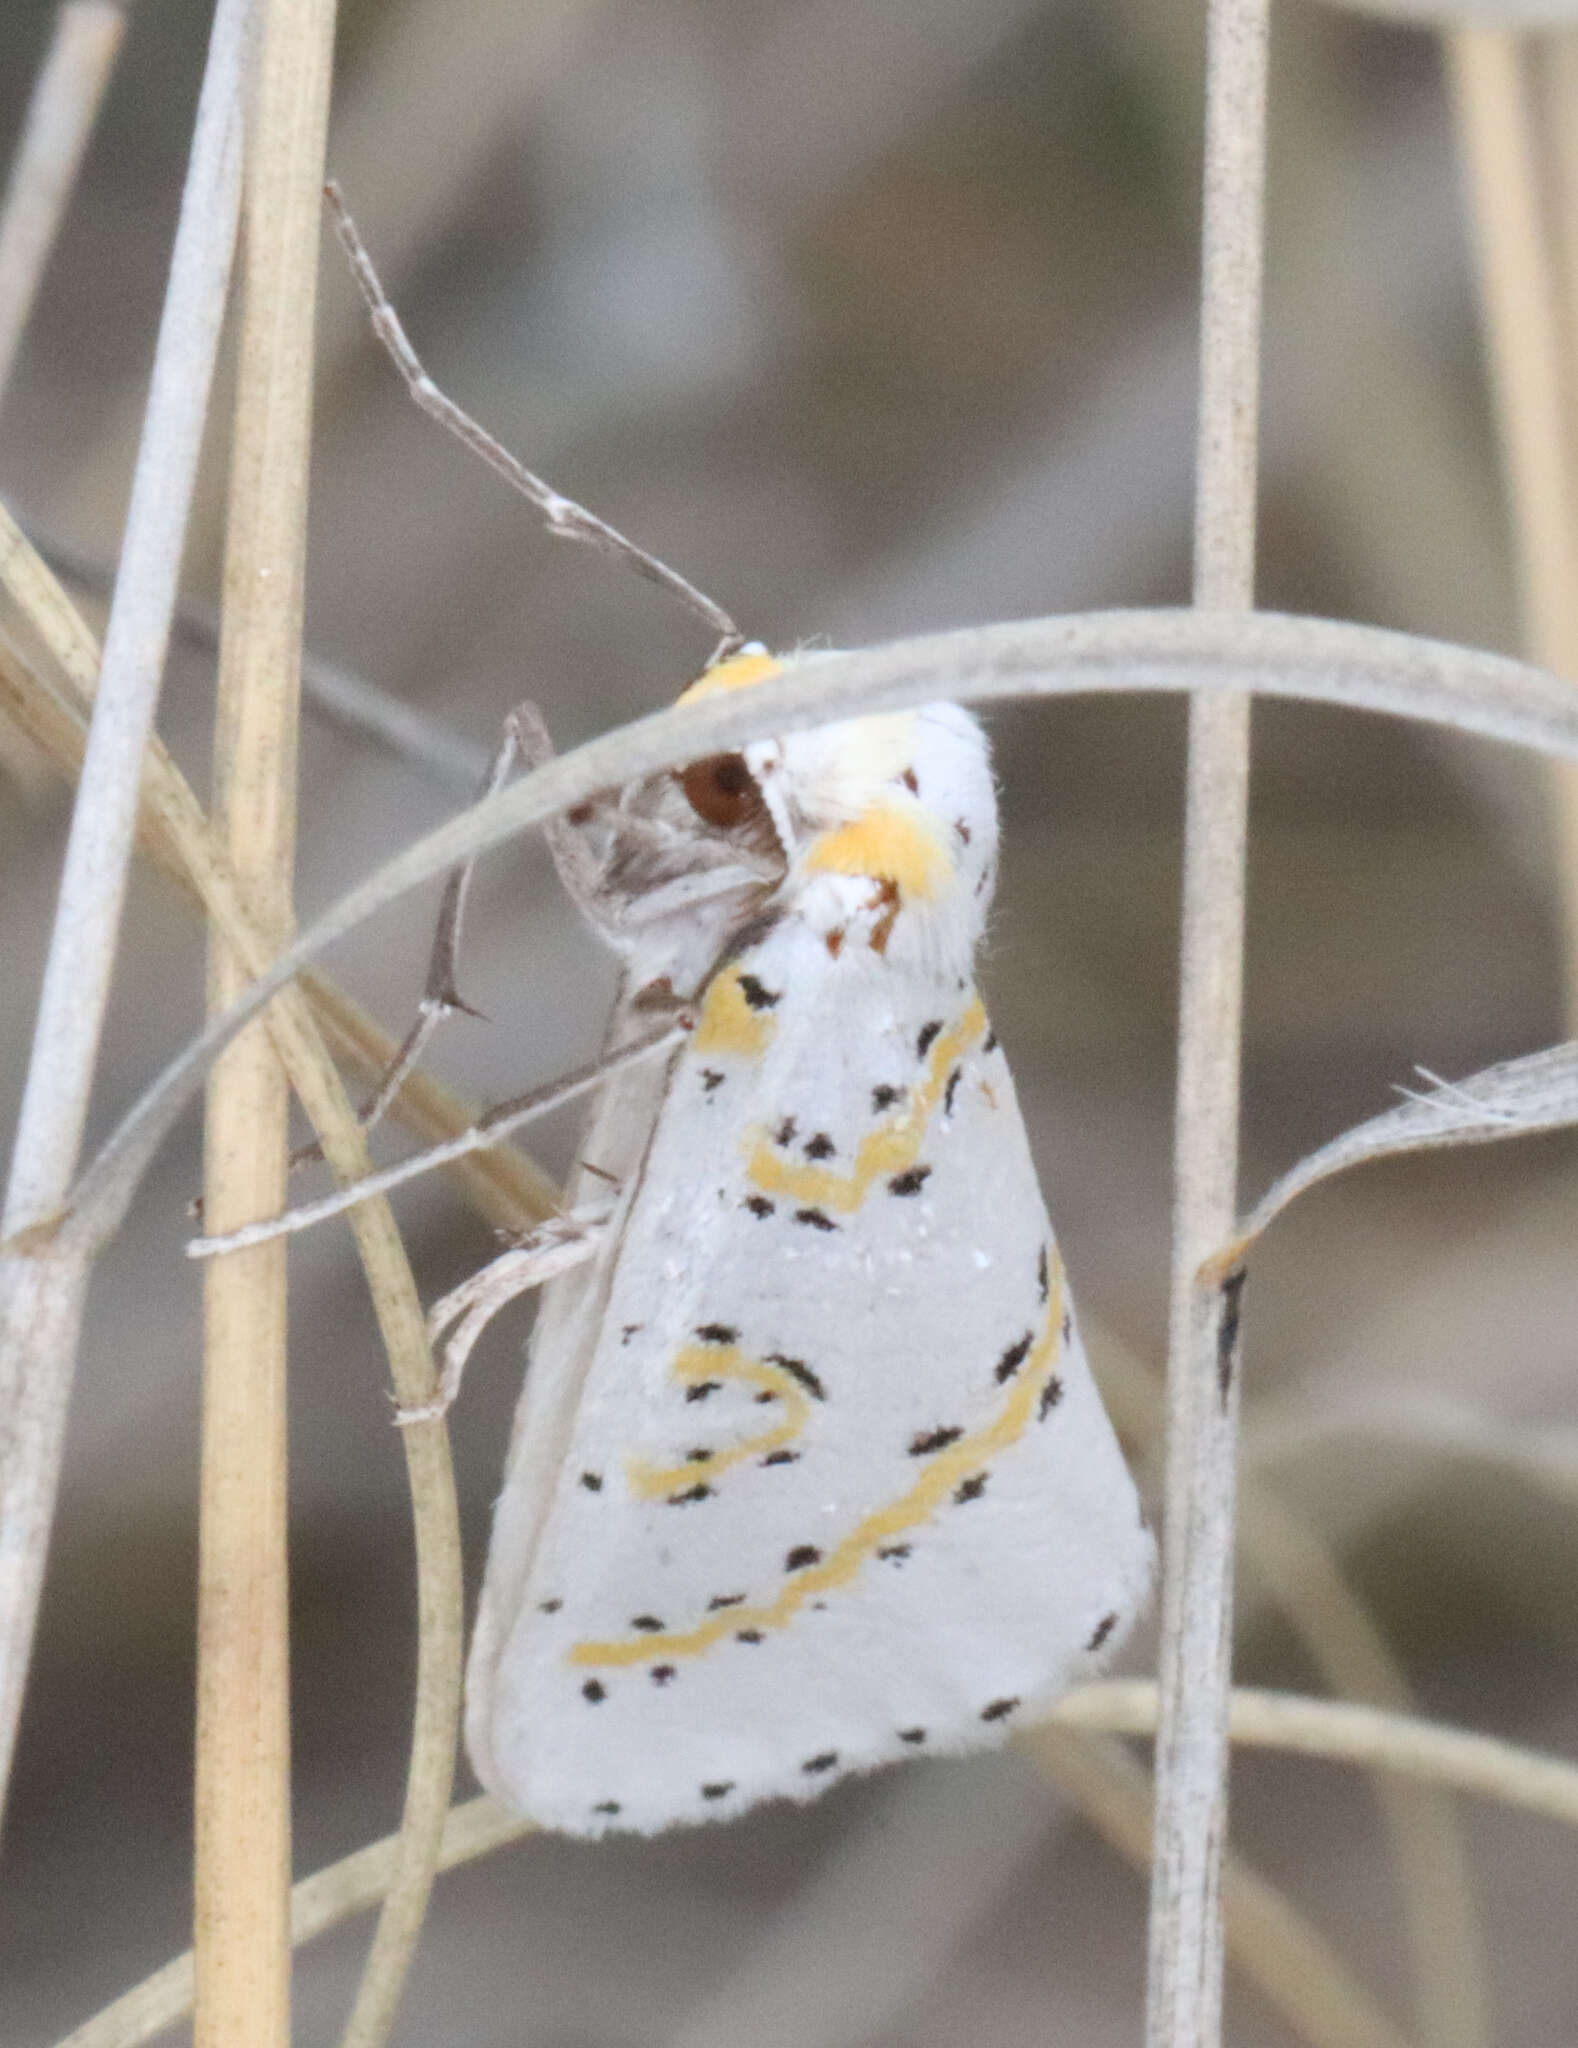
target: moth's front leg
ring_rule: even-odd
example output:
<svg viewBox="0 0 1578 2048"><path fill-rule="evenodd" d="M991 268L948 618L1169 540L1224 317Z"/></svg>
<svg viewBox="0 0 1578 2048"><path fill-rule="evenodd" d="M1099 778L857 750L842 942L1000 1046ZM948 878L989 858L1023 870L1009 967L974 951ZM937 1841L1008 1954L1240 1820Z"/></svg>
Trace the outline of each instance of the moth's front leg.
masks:
<svg viewBox="0 0 1578 2048"><path fill-rule="evenodd" d="M483 1329L504 1306L593 1256L604 1238L613 1206L612 1198L603 1198L569 1213L548 1219L435 1303L426 1320L430 1340L442 1346L443 1362L437 1390L432 1401L398 1410L396 1420L402 1427L444 1416L458 1395L466 1361Z"/></svg>

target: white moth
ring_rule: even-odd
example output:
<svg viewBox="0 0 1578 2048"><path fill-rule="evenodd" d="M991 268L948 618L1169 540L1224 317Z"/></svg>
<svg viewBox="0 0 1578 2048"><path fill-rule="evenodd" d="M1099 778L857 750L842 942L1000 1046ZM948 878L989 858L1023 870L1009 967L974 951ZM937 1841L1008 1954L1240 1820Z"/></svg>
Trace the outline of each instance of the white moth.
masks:
<svg viewBox="0 0 1578 2048"><path fill-rule="evenodd" d="M645 1034L666 1007L693 1006L697 1027L669 1060L623 1071L610 1082L584 1142L576 1204L613 1199L590 1255L545 1289L496 1516L468 1675L468 1748L485 1786L544 1825L586 1836L731 1817L766 1797L810 1798L846 1774L906 1757L996 1745L1115 1647L1148 1590L1154 1547L1081 1348L1007 1067L971 973L996 873L997 813L983 733L961 708L939 704L798 733L607 794L560 823L552 842L564 878L626 967L609 1049ZM751 649L713 668L690 694L752 685L777 665Z"/></svg>

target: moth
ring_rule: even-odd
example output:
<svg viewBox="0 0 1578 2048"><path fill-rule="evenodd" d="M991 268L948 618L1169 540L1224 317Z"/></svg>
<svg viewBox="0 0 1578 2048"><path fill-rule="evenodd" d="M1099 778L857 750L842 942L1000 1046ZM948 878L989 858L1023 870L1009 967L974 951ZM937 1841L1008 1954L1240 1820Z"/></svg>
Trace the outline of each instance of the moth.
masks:
<svg viewBox="0 0 1578 2048"><path fill-rule="evenodd" d="M473 1767L490 1792L549 1827L584 1836L733 1817L767 1797L811 1798L842 1777L899 1759L1000 1744L1115 1648L1149 1590L1154 1544L1086 1363L1007 1066L972 976L997 871L997 803L982 729L959 707L944 702L767 740L601 796L552 829L559 873L623 969L607 1050L650 1032L654 1015L688 1006L696 1026L669 1057L614 1074L591 1120L570 1201L604 1211L581 1261L545 1287L498 1502L467 1677L466 1732ZM778 664L749 650L720 661L686 695L752 687Z"/></svg>
<svg viewBox="0 0 1578 2048"><path fill-rule="evenodd" d="M900 1759L1000 1744L1117 1646L1149 1590L1154 1544L1086 1363L1005 1059L973 979L997 868L998 814L984 734L965 710L938 703L761 741L595 797L546 829L560 879L623 966L601 1092L562 1217L436 1305L432 1327L452 1326L446 1388L482 1322L513 1292L545 1280L493 1529L467 1674L466 1735L473 1765L488 1790L545 1826L589 1836L732 1817L769 1797L810 1798L846 1775ZM541 510L550 529L626 561L724 636L688 698L754 687L779 667L684 577L538 478L439 390L422 368L335 187L325 194L374 327L415 400ZM662 1060L637 1055L666 1018L694 1018ZM529 759L548 751L546 732L519 713L512 744ZM438 947L429 1018L455 1007Z"/></svg>

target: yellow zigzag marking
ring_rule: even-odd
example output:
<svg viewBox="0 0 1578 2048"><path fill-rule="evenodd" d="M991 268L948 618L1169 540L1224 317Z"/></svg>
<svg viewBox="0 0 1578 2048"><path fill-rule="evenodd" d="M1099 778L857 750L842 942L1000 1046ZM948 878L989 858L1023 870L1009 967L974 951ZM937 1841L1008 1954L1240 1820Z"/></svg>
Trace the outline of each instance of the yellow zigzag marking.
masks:
<svg viewBox="0 0 1578 2048"><path fill-rule="evenodd" d="M866 1136L857 1149L854 1167L849 1174L785 1158L759 1127L747 1135L749 1177L761 1190L848 1214L860 1208L875 1178L901 1173L914 1164L954 1063L985 1030L986 1012L977 994L957 1024L935 1041L924 1083L912 1090L906 1107Z"/></svg>
<svg viewBox="0 0 1578 2048"><path fill-rule="evenodd" d="M922 821L918 805L913 807L914 815L906 816L892 804L874 803L861 817L816 839L805 858L806 871L837 873L891 881L905 898L935 896L951 872L951 863L936 837Z"/></svg>
<svg viewBox="0 0 1578 2048"><path fill-rule="evenodd" d="M694 1384L714 1379L734 1379L779 1398L783 1405L783 1419L772 1428L703 1459L693 1457L673 1466L659 1467L642 1458L629 1458L625 1467L631 1489L638 1497L648 1499L664 1497L713 1478L741 1460L785 1447L803 1430L810 1416L810 1396L787 1370L771 1362L746 1359L737 1346L688 1346L675 1356L670 1370L681 1383Z"/></svg>
<svg viewBox="0 0 1578 2048"><path fill-rule="evenodd" d="M1041 1336L994 1420L927 1459L919 1480L897 1499L863 1518L833 1552L814 1565L796 1571L773 1601L765 1605L732 1607L706 1618L688 1631L656 1633L626 1641L587 1641L575 1645L567 1655L575 1665L621 1666L697 1655L743 1628L763 1632L784 1627L810 1598L848 1584L878 1547L929 1520L958 1485L1023 1436L1051 1376L1060 1349L1063 1279L1061 1260L1051 1264L1048 1312Z"/></svg>

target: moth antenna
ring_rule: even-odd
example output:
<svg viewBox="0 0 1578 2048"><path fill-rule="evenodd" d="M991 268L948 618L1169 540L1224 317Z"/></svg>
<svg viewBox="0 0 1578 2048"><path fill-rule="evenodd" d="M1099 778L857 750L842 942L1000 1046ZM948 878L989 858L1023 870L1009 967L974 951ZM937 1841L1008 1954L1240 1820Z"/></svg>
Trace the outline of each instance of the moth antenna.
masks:
<svg viewBox="0 0 1578 2048"><path fill-rule="evenodd" d="M721 636L713 663L745 645L745 637L728 613L681 575L578 503L563 496L528 468L433 382L423 367L380 280L336 182L330 180L323 191L339 239L370 316L372 327L417 405L451 433L540 511L551 534L587 544L624 563L677 599Z"/></svg>

